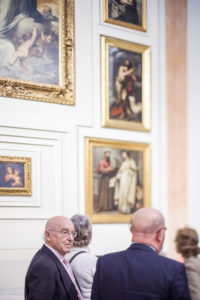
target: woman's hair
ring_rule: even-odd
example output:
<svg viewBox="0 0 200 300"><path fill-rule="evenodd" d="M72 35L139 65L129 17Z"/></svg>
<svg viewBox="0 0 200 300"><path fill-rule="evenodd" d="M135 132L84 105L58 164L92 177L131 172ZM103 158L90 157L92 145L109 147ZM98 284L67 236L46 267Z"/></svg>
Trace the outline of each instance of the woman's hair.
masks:
<svg viewBox="0 0 200 300"><path fill-rule="evenodd" d="M183 256L183 257L187 258L191 256L196 256L200 253L200 249L198 246L199 240L197 232L193 229L188 227L184 227L186 228L180 229L178 230L175 239L177 252L182 254Z"/></svg>
<svg viewBox="0 0 200 300"><path fill-rule="evenodd" d="M84 247L88 245L89 245L90 242L92 237L92 226L89 217L86 215L77 215L79 214L72 216L71 221L73 222L75 230L77 234L74 240L73 246L76 247Z"/></svg>

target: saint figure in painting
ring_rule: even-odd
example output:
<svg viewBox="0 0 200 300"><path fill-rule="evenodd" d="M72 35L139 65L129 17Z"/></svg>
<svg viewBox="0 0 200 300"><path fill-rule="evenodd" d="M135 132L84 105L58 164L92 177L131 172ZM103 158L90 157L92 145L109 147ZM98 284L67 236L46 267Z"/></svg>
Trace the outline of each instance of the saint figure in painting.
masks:
<svg viewBox="0 0 200 300"><path fill-rule="evenodd" d="M11 166L7 166L6 171L6 173L4 177L4 186L7 187L11 187L14 181L14 177L13 179L14 175L13 168Z"/></svg>
<svg viewBox="0 0 200 300"><path fill-rule="evenodd" d="M111 118L123 120L130 120L135 119L138 117L142 110L142 103L140 102L136 102L135 92L136 90L136 86L138 79L136 75L135 74L135 68L132 67L132 62L128 59L126 59L123 64L119 66L116 77L115 78L115 100L112 104L110 110L110 114Z"/></svg>
<svg viewBox="0 0 200 300"><path fill-rule="evenodd" d="M116 165L114 161L111 157L111 155L110 151L105 151L103 159L99 162L97 171L101 176L99 186L99 191L98 202L96 211L98 212L103 211L109 211L113 209L114 204L113 199L113 195L112 191L113 191L112 187L110 185L110 181L112 177L116 174L117 170Z"/></svg>
<svg viewBox="0 0 200 300"><path fill-rule="evenodd" d="M115 191L114 197L115 203L118 207L119 212L123 213L124 214L130 214L133 209L135 204L136 196L137 171L138 169L136 165L136 163L134 159L130 157L130 153L127 151L123 151L122 154L123 161L118 171L116 176Z"/></svg>

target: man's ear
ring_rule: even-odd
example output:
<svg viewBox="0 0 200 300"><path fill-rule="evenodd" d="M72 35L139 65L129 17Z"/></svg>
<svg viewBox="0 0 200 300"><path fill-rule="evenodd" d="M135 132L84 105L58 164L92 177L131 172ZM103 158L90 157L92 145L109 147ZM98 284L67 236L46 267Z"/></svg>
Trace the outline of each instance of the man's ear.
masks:
<svg viewBox="0 0 200 300"><path fill-rule="evenodd" d="M45 231L45 239L46 241L50 241L51 239L51 237L49 231Z"/></svg>
<svg viewBox="0 0 200 300"><path fill-rule="evenodd" d="M156 240L159 244L163 242L163 230L159 230L156 234Z"/></svg>

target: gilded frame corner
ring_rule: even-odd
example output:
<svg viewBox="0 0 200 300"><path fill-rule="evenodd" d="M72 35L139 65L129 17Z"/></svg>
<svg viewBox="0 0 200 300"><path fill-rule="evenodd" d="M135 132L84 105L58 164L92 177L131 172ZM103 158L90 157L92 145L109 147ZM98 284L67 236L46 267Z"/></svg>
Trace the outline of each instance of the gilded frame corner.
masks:
<svg viewBox="0 0 200 300"><path fill-rule="evenodd" d="M150 131L151 125L151 111L150 107L151 103L150 86L150 47L143 45L130 42L105 36L101 36L101 96L102 100L101 113L101 121L102 127L106 127L120 129L142 131ZM116 118L117 119L111 118L111 114L110 109L111 103L110 99L115 97L111 96L111 94L114 94L114 83L110 83L114 81L114 79L111 80L110 70L114 69L115 65L115 60L111 66L109 55L109 49L117 49L118 52L123 52L125 56L129 57L131 53L132 56L137 55L141 55L141 67L140 65L141 73L141 78L140 82L141 86L140 90L141 96L140 103L135 105L135 110L140 109L140 119L135 121L135 119L131 120Z"/></svg>
<svg viewBox="0 0 200 300"><path fill-rule="evenodd" d="M15 98L19 99L30 100L60 104L71 105L75 105L75 54L74 11L74 0L59 0L58 3L59 29L59 85L42 83L38 82L36 83L32 81L21 80L5 77L0 77L0 96L11 98Z"/></svg>
<svg viewBox="0 0 200 300"><path fill-rule="evenodd" d="M11 186L6 186L7 184L1 182L0 191L0 196L31 196L32 194L32 184L31 163L31 158L27 157L4 156L0 156L0 165L5 165L4 170L8 167L12 168L13 173L15 169L15 166L18 170L20 165L22 170L23 169L24 178L23 183L19 184L19 182L16 178L17 177L13 177L11 182L18 183L18 184L9 184ZM1 171L0 178L2 182L3 178L3 177L7 174L2 171L3 170L1 167Z"/></svg>
<svg viewBox="0 0 200 300"><path fill-rule="evenodd" d="M142 170L140 170L142 177L143 203L143 207L150 207L151 203L150 197L151 191L150 182L151 166L150 159L151 153L150 144L130 142L104 139L86 137L85 140L85 204L85 212L90 216L92 223L128 223L130 220L133 212L125 214L117 211L101 213L95 211L95 185L94 180L96 180L94 174L96 169L97 161L95 163L95 148L103 153L103 151L108 150L118 152L128 151L140 155L140 157L142 153Z"/></svg>

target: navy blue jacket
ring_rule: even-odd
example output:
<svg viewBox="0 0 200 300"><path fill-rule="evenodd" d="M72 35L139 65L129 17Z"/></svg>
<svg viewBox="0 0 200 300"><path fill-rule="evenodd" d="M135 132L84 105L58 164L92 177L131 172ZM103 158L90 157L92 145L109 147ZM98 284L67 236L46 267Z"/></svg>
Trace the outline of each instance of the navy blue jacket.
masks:
<svg viewBox="0 0 200 300"><path fill-rule="evenodd" d="M137 243L133 243L127 250L109 254L99 257L97 263L97 267L94 279L92 290L91 300L190 300L184 265L178 262L159 255L147 245Z"/></svg>
<svg viewBox="0 0 200 300"><path fill-rule="evenodd" d="M26 275L25 284L25 300L78 300L77 292L72 281L63 265L50 249L49 249L44 245L35 255L32 260Z"/></svg>

